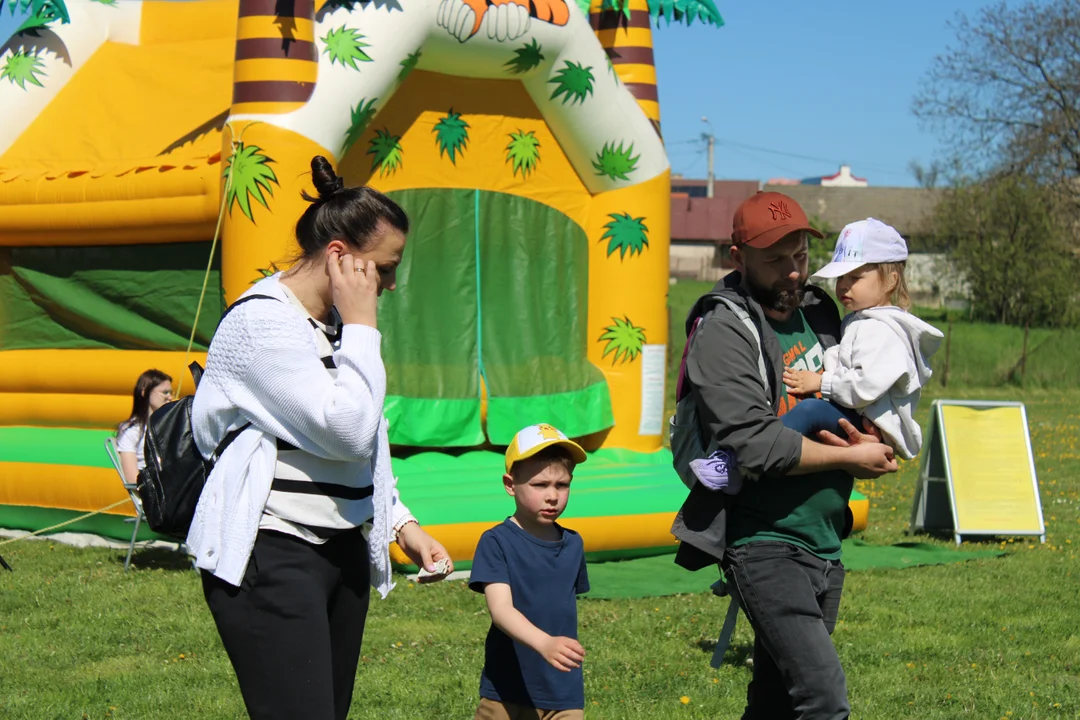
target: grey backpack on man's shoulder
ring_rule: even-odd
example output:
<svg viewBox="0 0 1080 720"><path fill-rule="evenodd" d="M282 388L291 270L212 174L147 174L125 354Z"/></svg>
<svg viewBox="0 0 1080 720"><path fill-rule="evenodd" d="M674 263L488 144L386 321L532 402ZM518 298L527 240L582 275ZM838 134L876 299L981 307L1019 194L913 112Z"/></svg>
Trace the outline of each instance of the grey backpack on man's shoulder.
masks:
<svg viewBox="0 0 1080 720"><path fill-rule="evenodd" d="M669 436L674 468L691 493L676 515L671 532L681 542L674 562L690 570L698 570L718 563L726 546L726 515L729 495L711 490L699 483L690 467L691 461L708 456L718 448L715 439L707 436L687 374L686 363L696 331L707 316L726 307L745 325L757 343L759 372L762 383L768 393L769 383L759 329L746 310L729 298L717 293L710 293L718 302L712 309L695 319L690 329L681 362L676 390L676 411L669 421Z"/></svg>

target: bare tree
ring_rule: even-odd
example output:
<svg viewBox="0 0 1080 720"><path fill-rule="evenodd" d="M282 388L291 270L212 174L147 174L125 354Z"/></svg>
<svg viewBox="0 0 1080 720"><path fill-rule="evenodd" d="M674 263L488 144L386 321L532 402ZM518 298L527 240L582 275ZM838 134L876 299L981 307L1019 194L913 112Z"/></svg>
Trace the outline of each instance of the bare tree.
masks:
<svg viewBox="0 0 1080 720"><path fill-rule="evenodd" d="M928 165L924 165L916 160L910 160L908 168L916 182L921 188L928 189L934 189L938 184L942 174L942 166L940 162L934 161Z"/></svg>
<svg viewBox="0 0 1080 720"><path fill-rule="evenodd" d="M1012 8L1003 1L980 10L973 19L960 12L951 26L956 32L956 42L934 60L913 103L914 113L930 127L939 131L955 157L964 157L975 172L1018 173L1075 189L1080 173L1080 0L1057 0L1029 2Z"/></svg>

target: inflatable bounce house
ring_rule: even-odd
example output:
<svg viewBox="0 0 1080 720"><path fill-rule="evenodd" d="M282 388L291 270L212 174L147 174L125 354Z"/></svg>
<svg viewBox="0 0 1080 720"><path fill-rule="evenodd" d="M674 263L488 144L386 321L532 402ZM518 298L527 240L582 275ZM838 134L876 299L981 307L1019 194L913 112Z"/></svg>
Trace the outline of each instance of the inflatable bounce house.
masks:
<svg viewBox="0 0 1080 720"><path fill-rule="evenodd" d="M671 552L670 520L686 494L662 445L665 403L670 174L660 131L651 31L658 20L723 24L711 0L547 0L0 0L0 201L0 527L36 530L122 500L126 496L102 444L130 410L133 381L148 367L167 371L183 394L194 391L186 363L201 361L223 308L257 280L288 266L296 251L293 228L311 188L310 159L324 154L351 184L369 183L397 200L413 219L397 291L383 296L379 314L390 393L386 409L402 497L464 567L480 533L513 509L501 486L501 449L522 426L546 421L581 441L593 454L579 469L566 524L580 531L593 558ZM89 518L67 528L127 539L130 505Z"/></svg>

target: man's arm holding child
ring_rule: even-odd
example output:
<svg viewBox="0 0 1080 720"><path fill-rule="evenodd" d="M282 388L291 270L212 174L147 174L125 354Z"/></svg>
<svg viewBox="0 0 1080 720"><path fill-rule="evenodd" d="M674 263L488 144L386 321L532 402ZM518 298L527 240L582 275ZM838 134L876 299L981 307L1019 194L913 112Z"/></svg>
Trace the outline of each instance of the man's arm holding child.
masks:
<svg viewBox="0 0 1080 720"><path fill-rule="evenodd" d="M830 470L841 470L859 478L874 478L897 469L892 449L869 436L856 432L844 446L838 443L827 445L813 441L786 427L774 411L759 378L757 347L732 326L715 317L703 322L696 333L687 360L687 371L702 419L722 445L734 453L741 467L763 476L801 475Z"/></svg>
<svg viewBox="0 0 1080 720"><path fill-rule="evenodd" d="M514 640L531 648L544 657L546 661L559 670L567 672L579 667L585 655L585 651L578 641L572 638L561 636L553 636L538 628L514 607L510 585L503 583L489 583L484 586L484 593L488 609L494 625Z"/></svg>

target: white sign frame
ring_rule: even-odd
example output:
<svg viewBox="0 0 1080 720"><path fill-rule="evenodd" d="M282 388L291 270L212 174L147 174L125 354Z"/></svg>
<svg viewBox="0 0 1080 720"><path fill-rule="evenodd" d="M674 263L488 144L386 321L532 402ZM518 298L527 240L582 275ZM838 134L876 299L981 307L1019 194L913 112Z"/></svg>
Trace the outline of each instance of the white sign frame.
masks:
<svg viewBox="0 0 1080 720"><path fill-rule="evenodd" d="M914 497L910 525L914 532L951 531L957 545L961 544L963 536L1038 536L1041 543L1045 543L1045 524L1025 406L1021 401L985 401L940 399L932 401L931 418L920 463L919 476ZM1039 526L1038 530L1025 531L1009 530L967 529L959 525L948 447L948 440L942 409L947 406L955 406L986 409L995 408L1018 407L1020 411Z"/></svg>

